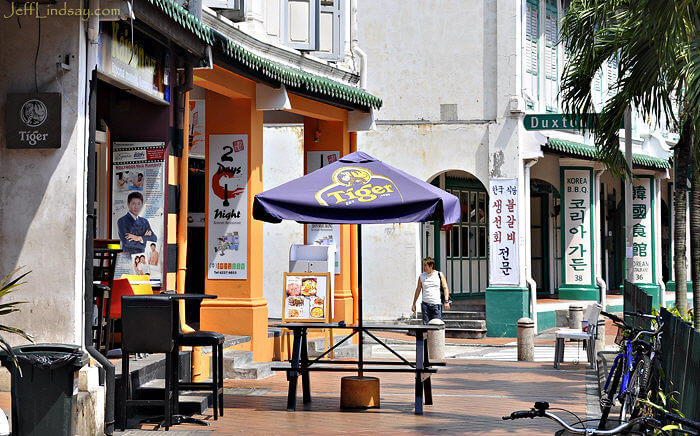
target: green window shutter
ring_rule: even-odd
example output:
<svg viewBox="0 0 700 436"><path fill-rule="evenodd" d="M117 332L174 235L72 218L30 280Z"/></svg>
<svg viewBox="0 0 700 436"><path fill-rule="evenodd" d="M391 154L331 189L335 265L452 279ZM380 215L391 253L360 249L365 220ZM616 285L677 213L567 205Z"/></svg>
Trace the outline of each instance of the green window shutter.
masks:
<svg viewBox="0 0 700 436"><path fill-rule="evenodd" d="M555 113L558 109L557 99L558 93L558 58L557 53L558 31L558 13L556 0L546 0L544 36L545 40L544 73L545 71L545 93L546 111Z"/></svg>
<svg viewBox="0 0 700 436"><path fill-rule="evenodd" d="M538 0L527 0L526 7L524 53L523 89L532 99L539 100L539 62L538 43L540 30L539 27L539 4ZM528 108L534 108L534 103L528 101Z"/></svg>

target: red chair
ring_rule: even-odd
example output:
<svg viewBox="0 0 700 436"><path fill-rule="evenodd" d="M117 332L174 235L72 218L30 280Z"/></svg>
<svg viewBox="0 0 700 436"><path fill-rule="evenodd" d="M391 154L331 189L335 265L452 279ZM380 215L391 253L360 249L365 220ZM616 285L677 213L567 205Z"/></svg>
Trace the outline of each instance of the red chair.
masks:
<svg viewBox="0 0 700 436"><path fill-rule="evenodd" d="M121 319L121 297L125 295L135 295L134 291L128 279L124 278L122 279L114 279L112 287L112 302L110 308L110 312L109 319Z"/></svg>

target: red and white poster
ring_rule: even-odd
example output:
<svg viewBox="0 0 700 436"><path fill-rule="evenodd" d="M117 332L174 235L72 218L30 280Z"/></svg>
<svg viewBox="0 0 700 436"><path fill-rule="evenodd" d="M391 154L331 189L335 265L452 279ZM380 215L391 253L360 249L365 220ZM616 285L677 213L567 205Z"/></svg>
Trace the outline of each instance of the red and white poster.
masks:
<svg viewBox="0 0 700 436"><path fill-rule="evenodd" d="M207 173L209 190L208 221L208 229L207 233L208 247L207 253L208 279L247 279L247 195L248 165L248 135L209 135L208 169Z"/></svg>
<svg viewBox="0 0 700 436"><path fill-rule="evenodd" d="M115 142L112 149L112 173L113 181L111 205L112 215L112 238L119 238L122 251L119 255L114 275L118 279L122 274L137 275L148 275L151 280L161 280L163 269L163 249L165 241L164 228L165 217L164 208L165 178L165 142L137 142L133 143Z"/></svg>
<svg viewBox="0 0 700 436"><path fill-rule="evenodd" d="M204 159L205 155L205 100L193 99L189 101L189 131L190 157Z"/></svg>

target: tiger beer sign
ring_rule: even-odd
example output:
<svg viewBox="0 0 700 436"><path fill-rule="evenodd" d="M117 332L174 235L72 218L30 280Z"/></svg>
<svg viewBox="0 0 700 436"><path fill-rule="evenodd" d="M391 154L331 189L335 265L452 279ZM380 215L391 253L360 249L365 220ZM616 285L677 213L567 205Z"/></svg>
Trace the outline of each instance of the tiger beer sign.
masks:
<svg viewBox="0 0 700 436"><path fill-rule="evenodd" d="M356 202L365 203L377 201L382 201L382 199L398 197L403 201L401 194L393 181L389 178L378 174L373 174L369 169L358 167L342 167L335 171L332 177L333 183L318 191L314 196L320 205L325 206L340 204L350 205Z"/></svg>

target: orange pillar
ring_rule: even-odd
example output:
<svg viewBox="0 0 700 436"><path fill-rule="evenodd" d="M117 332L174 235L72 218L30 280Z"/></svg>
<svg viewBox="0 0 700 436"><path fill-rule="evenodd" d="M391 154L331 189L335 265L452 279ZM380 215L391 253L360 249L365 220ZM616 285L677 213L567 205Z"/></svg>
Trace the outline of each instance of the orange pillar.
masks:
<svg viewBox="0 0 700 436"><path fill-rule="evenodd" d="M256 361L269 361L272 357L272 346L268 336L268 309L266 301L263 297L262 280L263 257L262 248L263 243L262 222L252 218L252 207L254 195L262 191L263 129L263 113L256 110L254 98L232 98L207 90L206 97L206 137L207 163L209 159L209 135L228 134L248 134L247 237L247 280L205 280L206 293L219 296L216 300L204 300L201 307L201 329L206 330L213 330L226 334L245 335L252 336L251 347ZM206 195L207 211L209 210L208 199L209 185L212 176L207 170L207 186ZM207 259L202 259L207 272ZM212 218L207 216L207 224Z"/></svg>
<svg viewBox="0 0 700 436"><path fill-rule="evenodd" d="M342 157L350 153L350 136L347 131L347 121L338 121L322 120L305 116L304 121L304 145L305 151L338 151ZM351 281L351 264L356 261L351 254L351 246L352 242L350 225L341 225L340 234L340 274L335 276L334 322L343 321L349 325L353 323L353 299ZM306 169L306 155L303 162Z"/></svg>

